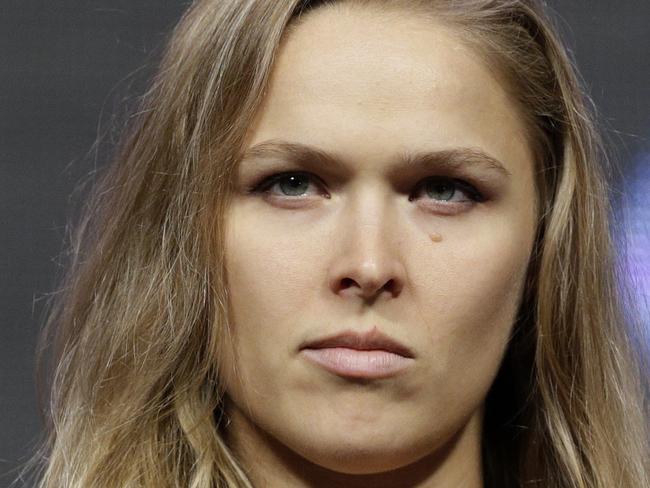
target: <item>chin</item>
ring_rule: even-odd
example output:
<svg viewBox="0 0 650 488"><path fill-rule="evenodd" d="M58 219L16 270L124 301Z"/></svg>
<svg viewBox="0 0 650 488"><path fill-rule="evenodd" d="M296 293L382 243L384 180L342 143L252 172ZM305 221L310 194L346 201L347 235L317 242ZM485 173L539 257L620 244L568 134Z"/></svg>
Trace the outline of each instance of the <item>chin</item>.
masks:
<svg viewBox="0 0 650 488"><path fill-rule="evenodd" d="M417 459L403 459L392 454L388 453L383 454L373 453L352 453L342 452L335 457L331 457L324 460L320 460L317 464L324 468L340 473L352 475L363 475L376 474L395 470L417 461Z"/></svg>
<svg viewBox="0 0 650 488"><path fill-rule="evenodd" d="M431 447L417 446L415 442L406 443L402 446L396 445L394 441L382 443L380 439L366 439L353 443L349 438L323 442L322 437L317 445L312 445L296 451L308 461L320 467L343 474L360 475L375 474L395 470L416 462L431 452Z"/></svg>

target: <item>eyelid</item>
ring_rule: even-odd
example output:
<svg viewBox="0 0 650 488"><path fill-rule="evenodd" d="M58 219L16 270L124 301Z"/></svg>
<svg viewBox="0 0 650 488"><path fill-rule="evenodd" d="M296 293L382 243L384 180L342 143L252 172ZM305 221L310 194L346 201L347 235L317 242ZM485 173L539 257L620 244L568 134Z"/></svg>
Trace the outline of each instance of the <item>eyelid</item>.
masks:
<svg viewBox="0 0 650 488"><path fill-rule="evenodd" d="M307 176L310 181L317 181L320 187L324 187L324 184L320 178L312 173L305 171L300 171L296 170L292 171L275 172L268 176L260 178L260 180L249 188L249 193L257 193L255 192L265 193L269 191L267 190L276 183L284 178L295 175Z"/></svg>
<svg viewBox="0 0 650 488"><path fill-rule="evenodd" d="M457 189L468 195L468 200L464 200L480 203L486 201L486 198L479 189L478 189L472 184L462 179L449 176L442 176L436 175L434 176L429 176L424 178L416 187L417 192L420 192L425 185L430 181L438 179L445 181L451 181L455 184ZM410 196L408 200L411 200Z"/></svg>

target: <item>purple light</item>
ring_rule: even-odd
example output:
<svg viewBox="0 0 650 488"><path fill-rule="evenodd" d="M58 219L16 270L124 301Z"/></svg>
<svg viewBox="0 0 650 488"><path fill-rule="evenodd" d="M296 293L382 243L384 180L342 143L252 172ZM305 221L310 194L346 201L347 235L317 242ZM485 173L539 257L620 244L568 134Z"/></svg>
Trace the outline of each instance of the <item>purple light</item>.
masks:
<svg viewBox="0 0 650 488"><path fill-rule="evenodd" d="M629 168L626 172L625 181L624 218L627 222L627 243L624 262L626 271L634 288L635 297L638 301L642 322L650 327L650 152L640 156Z"/></svg>

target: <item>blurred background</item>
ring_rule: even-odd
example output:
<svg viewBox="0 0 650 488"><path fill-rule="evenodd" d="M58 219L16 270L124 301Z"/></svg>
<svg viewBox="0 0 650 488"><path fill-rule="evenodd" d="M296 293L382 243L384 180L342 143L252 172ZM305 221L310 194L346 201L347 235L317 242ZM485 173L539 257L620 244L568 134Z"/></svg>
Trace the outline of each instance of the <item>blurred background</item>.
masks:
<svg viewBox="0 0 650 488"><path fill-rule="evenodd" d="M0 194L0 365L0 487L8 486L16 474L16 467L27 459L41 431L34 378L34 358L37 333L44 320L43 307L48 296L56 289L65 259L63 245L68 237L68 221L76 219L94 172L107 162L120 127L145 89L166 38L190 1L64 0L53 2L22 0L3 0L0 6ZM586 88L598 108L600 126L620 171L611 181L621 235L628 235L627 244L620 242L622 263L635 286L636 302L641 308L645 325L650 324L650 309L646 307L650 284L650 2L646 0L558 0L547 2L558 18L558 26L584 78Z"/></svg>

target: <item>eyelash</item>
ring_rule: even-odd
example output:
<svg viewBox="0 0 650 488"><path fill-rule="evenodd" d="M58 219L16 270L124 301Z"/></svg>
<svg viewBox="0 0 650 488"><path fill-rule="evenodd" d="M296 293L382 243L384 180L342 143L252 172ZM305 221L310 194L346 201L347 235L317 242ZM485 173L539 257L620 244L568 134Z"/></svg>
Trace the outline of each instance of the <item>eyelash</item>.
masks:
<svg viewBox="0 0 650 488"><path fill-rule="evenodd" d="M456 190L460 190L467 194L469 200L465 200L442 204L447 206L471 203L479 203L486 200L482 193L476 189L473 185L464 180L445 176L430 176L425 178L416 185L416 190L420 191L429 181L437 181L447 183L452 183L454 186L454 192L452 196L456 195ZM273 174L262 179L262 181L254 185L248 189L248 193L270 193L269 190L272 186L286 178L293 176L306 176L309 181L320 180L319 178L309 172L299 171L288 171ZM302 195L297 196L283 195L279 197L290 200L295 199L300 199ZM447 200L440 200L430 199L435 202L444 202ZM409 202L414 199L409 195Z"/></svg>

